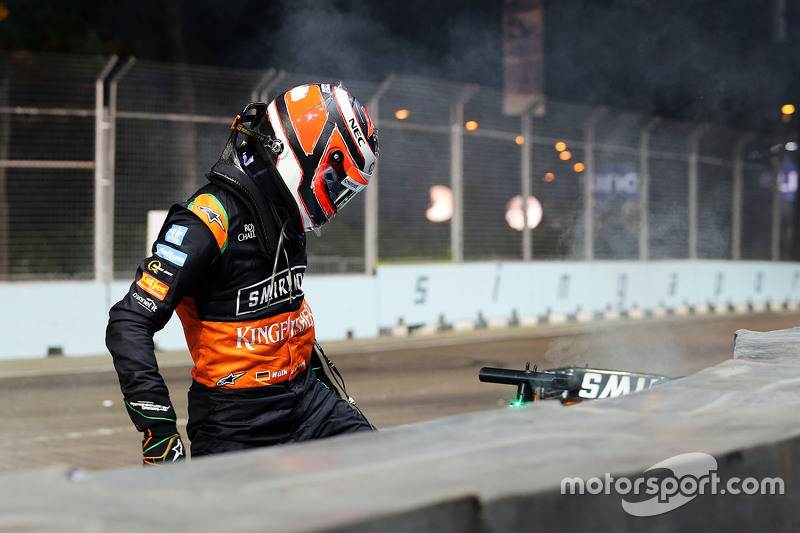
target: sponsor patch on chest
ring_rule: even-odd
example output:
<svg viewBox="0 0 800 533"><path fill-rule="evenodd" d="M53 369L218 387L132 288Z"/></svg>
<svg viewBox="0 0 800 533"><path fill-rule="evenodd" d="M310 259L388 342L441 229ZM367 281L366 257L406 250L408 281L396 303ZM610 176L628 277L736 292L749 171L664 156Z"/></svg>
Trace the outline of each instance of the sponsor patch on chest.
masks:
<svg viewBox="0 0 800 533"><path fill-rule="evenodd" d="M294 299L303 299L302 283L306 265L294 266L291 270L285 269L268 278L249 286L241 288L237 292L236 316L254 313L275 305L288 301L290 296Z"/></svg>
<svg viewBox="0 0 800 533"><path fill-rule="evenodd" d="M310 307L305 303L299 312L285 314L279 320L273 321L268 320L256 325L247 325L236 328L236 348L254 351L259 344L266 346L283 344L289 338L302 335L314 326L314 320Z"/></svg>

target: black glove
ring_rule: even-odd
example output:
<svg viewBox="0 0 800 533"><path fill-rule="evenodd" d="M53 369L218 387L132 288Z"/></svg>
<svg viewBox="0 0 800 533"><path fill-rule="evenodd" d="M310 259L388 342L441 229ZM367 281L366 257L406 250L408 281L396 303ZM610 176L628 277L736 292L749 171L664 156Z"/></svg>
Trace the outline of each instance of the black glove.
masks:
<svg viewBox="0 0 800 533"><path fill-rule="evenodd" d="M125 403L128 413L136 428L144 434L142 444L144 465L156 465L183 461L186 457L185 447L177 430L175 411L167 395L152 392L135 398L126 398Z"/></svg>
<svg viewBox="0 0 800 533"><path fill-rule="evenodd" d="M185 460L185 448L180 436L176 431L174 434L168 435L158 434L149 429L144 431L143 446L143 465L158 465L176 462L181 462Z"/></svg>

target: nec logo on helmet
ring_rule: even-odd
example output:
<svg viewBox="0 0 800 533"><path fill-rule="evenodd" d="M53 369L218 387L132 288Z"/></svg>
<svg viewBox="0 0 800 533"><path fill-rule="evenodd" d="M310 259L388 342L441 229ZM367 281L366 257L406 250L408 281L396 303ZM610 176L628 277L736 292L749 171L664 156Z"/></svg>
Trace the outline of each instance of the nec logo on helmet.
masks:
<svg viewBox="0 0 800 533"><path fill-rule="evenodd" d="M360 128L357 123L355 117L349 119L349 124L354 137L358 144L360 146L366 143Z"/></svg>

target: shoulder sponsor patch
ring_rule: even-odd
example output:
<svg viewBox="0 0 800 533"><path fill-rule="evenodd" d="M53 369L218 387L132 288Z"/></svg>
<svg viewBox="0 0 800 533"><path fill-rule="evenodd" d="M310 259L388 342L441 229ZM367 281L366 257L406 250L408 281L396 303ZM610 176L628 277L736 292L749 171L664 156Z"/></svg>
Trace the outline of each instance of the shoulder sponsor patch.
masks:
<svg viewBox="0 0 800 533"><path fill-rule="evenodd" d="M254 224L250 223L245 223L243 226L243 231L237 235L237 240L240 242L256 238L255 228Z"/></svg>
<svg viewBox="0 0 800 533"><path fill-rule="evenodd" d="M161 244L157 244L155 255L163 258L177 266L184 266L187 256L188 255L171 247Z"/></svg>
<svg viewBox="0 0 800 533"><path fill-rule="evenodd" d="M141 288L148 293L160 300L164 300L169 290L168 286L154 277L145 272L142 272L142 277L135 283Z"/></svg>
<svg viewBox="0 0 800 533"><path fill-rule="evenodd" d="M163 267L162 262L159 260L154 259L148 263L147 268L148 271L154 274L159 274L170 278L174 278L174 272L172 272Z"/></svg>
<svg viewBox="0 0 800 533"><path fill-rule="evenodd" d="M210 194L200 194L186 207L191 211L197 215L209 228L212 232L216 240L221 252L227 248L229 223L227 214L224 208L217 198Z"/></svg>
<svg viewBox="0 0 800 533"><path fill-rule="evenodd" d="M152 313L156 312L159 308L152 298L142 296L136 292L133 292L132 295L133 299L136 300L139 305Z"/></svg>
<svg viewBox="0 0 800 533"><path fill-rule="evenodd" d="M188 228L184 226L173 224L170 229L166 232L165 236L165 240L170 243L177 245L181 245L186 234L188 230Z"/></svg>

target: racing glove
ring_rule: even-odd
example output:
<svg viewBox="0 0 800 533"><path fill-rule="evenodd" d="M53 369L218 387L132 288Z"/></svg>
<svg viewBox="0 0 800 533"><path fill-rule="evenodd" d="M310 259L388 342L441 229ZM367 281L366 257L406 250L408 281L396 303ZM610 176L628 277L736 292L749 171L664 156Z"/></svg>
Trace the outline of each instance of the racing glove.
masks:
<svg viewBox="0 0 800 533"><path fill-rule="evenodd" d="M185 460L185 448L180 436L177 432L171 435L167 435L163 436L152 432L149 428L145 433L142 446L143 450L143 465L158 465L175 462L180 462Z"/></svg>
<svg viewBox="0 0 800 533"><path fill-rule="evenodd" d="M137 429L143 433L142 449L144 465L156 465L184 461L186 456L185 448L177 429L176 420L177 416L171 403L166 395L152 393L135 399L125 398L125 404L129 415Z"/></svg>

